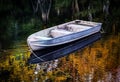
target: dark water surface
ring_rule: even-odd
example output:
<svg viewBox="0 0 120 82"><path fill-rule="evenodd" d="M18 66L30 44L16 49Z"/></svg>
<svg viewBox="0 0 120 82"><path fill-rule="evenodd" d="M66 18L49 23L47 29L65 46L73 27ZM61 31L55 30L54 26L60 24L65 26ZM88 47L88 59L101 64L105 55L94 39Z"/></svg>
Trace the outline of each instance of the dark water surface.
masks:
<svg viewBox="0 0 120 82"><path fill-rule="evenodd" d="M87 46L81 50L78 50L73 53L72 53L67 56L57 59L56 60L43 63L33 64L27 64L27 61L30 56L30 52L26 44L26 42L17 42L14 44L14 48L1 51L0 54L0 82L120 82L120 35L119 33L117 34L103 35L100 40L97 41L93 43L89 46Z"/></svg>

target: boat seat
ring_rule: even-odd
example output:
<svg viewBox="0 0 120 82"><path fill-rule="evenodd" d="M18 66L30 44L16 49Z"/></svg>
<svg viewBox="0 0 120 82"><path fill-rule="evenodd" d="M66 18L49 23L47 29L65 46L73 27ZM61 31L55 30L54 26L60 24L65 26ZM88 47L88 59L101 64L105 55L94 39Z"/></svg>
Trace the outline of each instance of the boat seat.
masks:
<svg viewBox="0 0 120 82"><path fill-rule="evenodd" d="M85 26L72 24L70 24L65 27L68 31L74 32L78 32L83 31L87 29L92 28L92 27Z"/></svg>
<svg viewBox="0 0 120 82"><path fill-rule="evenodd" d="M50 32L50 36L54 38L66 35L73 33L73 32L68 31L63 29L52 29Z"/></svg>

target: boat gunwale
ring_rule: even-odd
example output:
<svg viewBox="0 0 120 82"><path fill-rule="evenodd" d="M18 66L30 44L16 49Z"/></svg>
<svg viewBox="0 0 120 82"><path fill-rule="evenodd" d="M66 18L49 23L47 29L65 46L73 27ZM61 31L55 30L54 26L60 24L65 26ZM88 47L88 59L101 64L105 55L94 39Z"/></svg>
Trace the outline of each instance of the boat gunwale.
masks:
<svg viewBox="0 0 120 82"><path fill-rule="evenodd" d="M52 38L48 40L42 40L40 41L40 40L39 41L34 41L34 42L39 42L39 45L40 47L50 47L50 46L56 46L56 45L64 44L64 43L71 42L71 41L77 40L86 37L86 36L89 36L90 34L93 34L93 32L89 33L88 35L85 35L83 37L81 36L77 38L75 38L70 40L66 40L67 41L61 42L60 41L56 43L54 43L51 45L51 44L47 44L45 42L52 41L52 40L59 39L63 37L70 36L73 35L90 30L90 29L93 29L98 27L99 30L100 30L102 23L94 22L93 23L96 23L96 25L95 26L89 26L93 28L89 28L87 30L79 31L78 32L74 32L75 33L68 34L63 36L55 37L55 38ZM27 42L31 42L29 40L29 38L35 36L35 34L40 33L41 31L50 30L50 29L56 28L57 26L67 25L67 24L70 24L73 23L78 20L70 21L71 22L63 23L63 24L61 24L54 26L50 28L44 29L37 32L36 32L30 35L30 36L28 37ZM34 44L35 46L39 46ZM79 21L82 21L82 20L79 20ZM98 32L98 31L95 32L94 33ZM44 42L44 43L41 43L41 42ZM92 22L92 21L91 21Z"/></svg>
<svg viewBox="0 0 120 82"><path fill-rule="evenodd" d="M53 27L47 28L47 29L44 29L37 32L36 32L30 35L29 35L27 39L29 39L29 37L34 36L36 34L42 31L45 31L45 30L51 29L51 30L61 25L62 26L62 25L67 25L68 24L69 25L69 24L76 24L74 23L75 21L83 21L83 20L73 20L74 21L66 22L66 23L63 23L55 26L52 26ZM98 24L95 26L88 25L93 28L93 27L101 26L103 24L98 22L93 22L94 23ZM80 25L85 25L86 27L87 25L84 24L80 24ZM79 24L77 24L78 26ZM53 37L52 39L54 39ZM77 33L77 32L74 32ZM58 37L55 37L58 38ZM88 21L87 21L88 22ZM91 22L92 22L92 21ZM90 28L89 28L90 29ZM79 31L80 32L80 31ZM73 33L72 33L73 34ZM68 34L69 35L69 34ZM46 41L46 40L45 41Z"/></svg>
<svg viewBox="0 0 120 82"><path fill-rule="evenodd" d="M52 44L47 44L43 43L41 44L40 42L50 41L64 37L77 34L83 32L88 31L92 29L97 28L99 26L94 26L96 27L93 27L83 31L77 32L70 34L58 37L50 39L51 40L48 40L36 41L33 42L39 42L40 45L39 46L45 47L49 46L47 47L52 46L54 46L62 44L76 40L77 40L90 35L90 34L87 35L82 37L82 36L81 34L81 37L80 37L73 39L62 42L59 43L58 41L55 45L55 43L51 45ZM95 32L94 33L99 32L97 31ZM39 45L34 45L37 46ZM93 34L93 33L92 33L92 34Z"/></svg>

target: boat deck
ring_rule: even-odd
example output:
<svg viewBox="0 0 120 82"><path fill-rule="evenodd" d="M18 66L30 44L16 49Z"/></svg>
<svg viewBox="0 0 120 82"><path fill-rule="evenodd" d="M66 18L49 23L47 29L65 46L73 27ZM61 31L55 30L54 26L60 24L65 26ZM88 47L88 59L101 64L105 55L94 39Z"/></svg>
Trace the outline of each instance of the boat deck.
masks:
<svg viewBox="0 0 120 82"><path fill-rule="evenodd" d="M43 38L46 40L47 40L51 38L51 39L54 38L66 35L71 34L73 33L82 31L92 28L91 26L86 26L75 24L67 24L69 25L65 25L61 27L58 26L58 27L50 30L48 35L50 36ZM46 38L47 38L48 39L46 39Z"/></svg>

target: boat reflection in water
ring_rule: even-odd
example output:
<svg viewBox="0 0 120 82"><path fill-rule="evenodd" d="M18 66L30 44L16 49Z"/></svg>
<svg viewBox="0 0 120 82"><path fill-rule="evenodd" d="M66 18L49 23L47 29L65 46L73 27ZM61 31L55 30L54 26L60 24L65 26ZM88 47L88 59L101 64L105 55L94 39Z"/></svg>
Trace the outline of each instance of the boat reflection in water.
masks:
<svg viewBox="0 0 120 82"><path fill-rule="evenodd" d="M92 35L76 41L62 45L56 46L57 47L52 47L45 49L37 51L35 51L32 53L31 54L30 59L29 57L28 61L29 64L33 64L45 62L57 59L67 55L75 51L85 47L86 46L91 44L99 39L100 39L101 35L99 32L97 33L96 33Z"/></svg>

